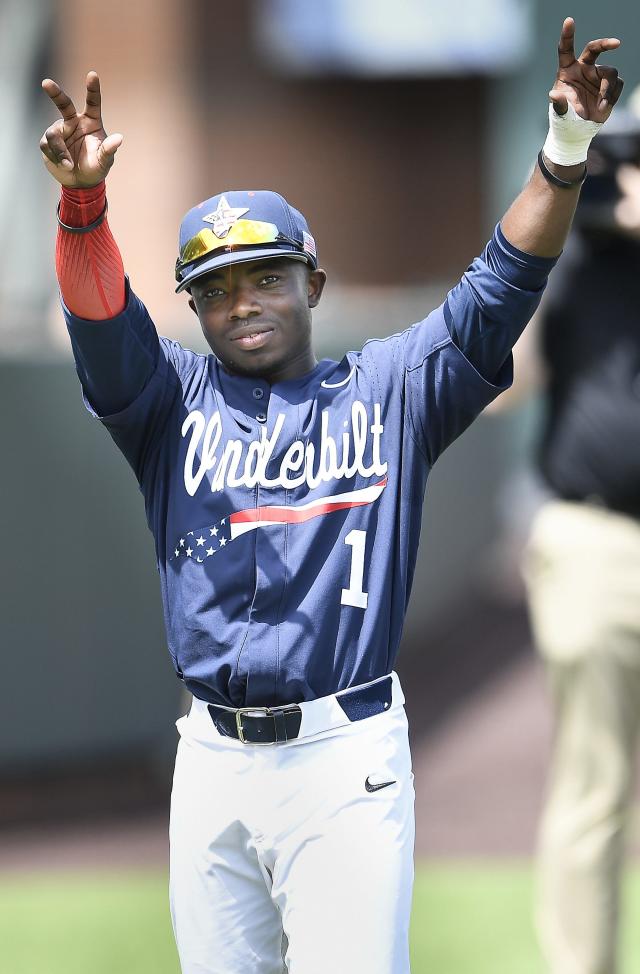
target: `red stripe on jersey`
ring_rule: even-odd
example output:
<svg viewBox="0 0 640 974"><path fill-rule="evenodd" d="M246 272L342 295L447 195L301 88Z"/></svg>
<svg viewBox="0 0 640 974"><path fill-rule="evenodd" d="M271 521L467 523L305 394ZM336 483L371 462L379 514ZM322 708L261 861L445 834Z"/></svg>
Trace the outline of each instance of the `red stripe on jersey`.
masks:
<svg viewBox="0 0 640 974"><path fill-rule="evenodd" d="M339 501L332 501L328 499L320 499L315 503L302 507L288 507L268 506L249 509L231 514L229 520L231 524L241 524L261 522L282 523L303 523L313 518L332 512L371 504L375 498L363 499L349 499L345 498ZM388 482L386 477L372 487L384 488ZM364 488L351 493L357 494L370 488Z"/></svg>
<svg viewBox="0 0 640 974"><path fill-rule="evenodd" d="M340 510L369 505L371 501L329 502L314 507L302 510L294 508L260 507L239 512L232 514L229 519L231 523L267 522L280 523L302 523L318 516Z"/></svg>

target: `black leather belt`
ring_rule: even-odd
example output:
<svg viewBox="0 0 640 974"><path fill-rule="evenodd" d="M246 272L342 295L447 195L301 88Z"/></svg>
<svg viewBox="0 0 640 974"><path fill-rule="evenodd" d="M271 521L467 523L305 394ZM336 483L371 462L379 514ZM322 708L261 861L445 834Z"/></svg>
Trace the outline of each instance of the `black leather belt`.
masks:
<svg viewBox="0 0 640 974"><path fill-rule="evenodd" d="M220 734L237 739L244 743L259 744L272 744L294 739L298 736L302 718L301 708L297 705L276 708L249 707L231 710L209 704L208 709L213 722Z"/></svg>
<svg viewBox="0 0 640 974"><path fill-rule="evenodd" d="M302 719L302 708L296 704L272 707L244 707L235 710L209 703L208 711L216 728L221 735L233 738L247 744L268 744L283 743L298 737ZM372 684L339 693L335 698L349 721L357 721L387 711L391 705L392 682L389 676Z"/></svg>

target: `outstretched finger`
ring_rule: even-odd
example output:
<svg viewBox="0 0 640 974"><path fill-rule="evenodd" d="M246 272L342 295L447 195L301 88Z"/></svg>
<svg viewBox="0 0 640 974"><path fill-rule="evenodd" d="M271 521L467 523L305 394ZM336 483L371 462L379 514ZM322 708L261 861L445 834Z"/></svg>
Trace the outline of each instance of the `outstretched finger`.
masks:
<svg viewBox="0 0 640 974"><path fill-rule="evenodd" d="M595 64L598 56L605 51L613 50L620 46L621 41L617 38L600 38L589 42L585 47L581 54L579 59L582 63L590 65Z"/></svg>
<svg viewBox="0 0 640 974"><path fill-rule="evenodd" d="M571 65L575 60L574 40L575 32L575 23L573 19L569 17L564 20L558 45L558 59L560 68L565 68Z"/></svg>
<svg viewBox="0 0 640 974"><path fill-rule="evenodd" d="M42 81L42 87L57 107L65 121L71 120L77 116L77 112L75 106L70 98L58 83L49 78Z"/></svg>
<svg viewBox="0 0 640 974"><path fill-rule="evenodd" d="M101 93L99 75L94 71L89 71L87 75L86 84L86 96L84 114L96 120L101 120Z"/></svg>

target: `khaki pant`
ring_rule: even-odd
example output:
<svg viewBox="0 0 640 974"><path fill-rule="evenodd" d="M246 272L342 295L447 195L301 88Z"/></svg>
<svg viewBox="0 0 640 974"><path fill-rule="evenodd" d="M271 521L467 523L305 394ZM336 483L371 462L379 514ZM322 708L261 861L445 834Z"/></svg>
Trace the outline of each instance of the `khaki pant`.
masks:
<svg viewBox="0 0 640 974"><path fill-rule="evenodd" d="M554 710L555 730L549 789L540 829L537 922L540 941L551 974L615 974L617 926L625 822L631 791L640 712L640 522L587 504L553 501L545 505L535 520L525 559L525 573L535 640L547 668Z"/></svg>

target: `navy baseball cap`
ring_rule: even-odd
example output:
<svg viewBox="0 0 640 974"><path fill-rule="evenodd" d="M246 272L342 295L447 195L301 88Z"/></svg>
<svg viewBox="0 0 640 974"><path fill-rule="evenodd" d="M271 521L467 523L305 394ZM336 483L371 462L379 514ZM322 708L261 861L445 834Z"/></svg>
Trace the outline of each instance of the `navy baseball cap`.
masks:
<svg viewBox="0 0 640 974"><path fill-rule="evenodd" d="M207 199L188 211L181 223L179 237L179 254L175 271L178 292L188 288L193 281L217 268L236 263L276 257L285 257L305 261L314 269L318 267L316 247L304 216L276 192L265 190L228 191Z"/></svg>

